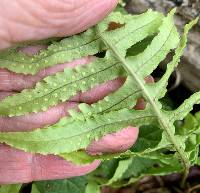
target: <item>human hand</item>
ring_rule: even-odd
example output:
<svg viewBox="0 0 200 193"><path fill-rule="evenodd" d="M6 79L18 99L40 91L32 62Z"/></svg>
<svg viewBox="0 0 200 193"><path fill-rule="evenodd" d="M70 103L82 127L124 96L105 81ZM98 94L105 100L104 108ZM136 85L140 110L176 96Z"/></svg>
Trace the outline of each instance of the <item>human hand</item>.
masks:
<svg viewBox="0 0 200 193"><path fill-rule="evenodd" d="M99 21L113 9L118 2L115 0L81 0L77 1L73 0L65 0L61 1L55 0L28 0L13 0L8 6L6 0L2 0L0 4L0 48L3 49L14 45L19 42L30 40L37 40L52 37L56 37L70 35L80 32L86 29ZM11 148L1 143L0 148L0 184L19 183L29 182L35 180L58 179L83 175L90 172L96 168L100 162L96 161L91 164L82 166L78 166L66 161L59 157L52 155L45 156L36 154L35 155ZM119 78L98 86L84 93L80 93L67 102L58 105L47 110L46 112L34 113L25 116L13 117L0 117L0 132L17 131L28 131L56 123L63 117L68 115L68 110L72 108L77 108L79 103L86 103L91 104L103 98L120 87L124 82L124 78ZM4 69L0 69L0 100L24 89L34 87L36 83L45 77L53 74L66 68L71 68L80 65L85 65L96 59L92 57L87 57L65 64L61 64L42 70L37 75L28 75L16 74ZM92 142L86 151L90 154L95 154L115 152L121 152L131 147L136 141L138 133L138 129L133 127L129 127L123 129L119 132L105 136L101 140ZM30 55L35 54L41 49L45 49L44 45L20 49L25 53Z"/></svg>

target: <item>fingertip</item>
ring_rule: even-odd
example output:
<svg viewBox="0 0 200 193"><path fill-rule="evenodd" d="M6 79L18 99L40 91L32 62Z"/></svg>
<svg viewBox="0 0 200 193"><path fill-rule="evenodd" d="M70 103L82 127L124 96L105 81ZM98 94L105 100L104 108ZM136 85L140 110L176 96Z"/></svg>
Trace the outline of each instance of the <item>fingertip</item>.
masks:
<svg viewBox="0 0 200 193"><path fill-rule="evenodd" d="M19 150L10 147L6 145L0 144L0 184L7 184L28 183L33 181L46 180L51 180L69 178L84 175L89 173L96 169L100 165L100 161L96 160L90 164L82 165L76 165L68 161L67 161L60 157L53 155L48 155L46 156L38 154L32 154Z"/></svg>
<svg viewBox="0 0 200 193"><path fill-rule="evenodd" d="M120 0L110 0L111 7L112 9L116 7L119 1Z"/></svg>
<svg viewBox="0 0 200 193"><path fill-rule="evenodd" d="M0 17L1 21L2 19L1 26L2 31L0 35L0 49L4 49L12 46L20 42L33 41L40 40L52 37L61 37L68 36L82 32L101 21L104 17L108 15L116 6L118 2L117 0L81 0L77 1L65 0L62 1L58 0L50 1L52 0L41 1L43 0L35 0L23 1L15 0L7 6L6 1L1 3L0 8L1 13Z"/></svg>
<svg viewBox="0 0 200 193"><path fill-rule="evenodd" d="M137 101L136 105L134 107L135 110L144 110L146 107L146 102L143 98L139 98Z"/></svg>
<svg viewBox="0 0 200 193"><path fill-rule="evenodd" d="M89 90L85 92L81 93L80 92L79 99L80 101L78 102L83 102L89 104L95 103L103 99L110 94L113 93L121 87L124 83L126 79L122 77L120 77L115 79L114 79L98 85L93 87Z"/></svg>
<svg viewBox="0 0 200 193"><path fill-rule="evenodd" d="M32 166L32 179L35 180L47 180L56 179L71 178L73 177L85 175L93 171L100 165L100 161L99 160L95 160L95 161L89 164L83 165L77 165L71 162L67 161L60 157L54 155L50 155L46 156L36 154L38 155L35 156L34 166Z"/></svg>
<svg viewBox="0 0 200 193"><path fill-rule="evenodd" d="M145 82L148 83L154 83L155 82L153 76L149 75L150 76L145 77Z"/></svg>
<svg viewBox="0 0 200 193"><path fill-rule="evenodd" d="M37 54L42 50L46 49L48 46L46 45L39 45L35 46L30 46L19 48L19 51L22 52L28 56L33 56Z"/></svg>
<svg viewBox="0 0 200 193"><path fill-rule="evenodd" d="M99 155L109 153L114 153L123 152L127 150L133 146L138 138L139 130L137 127L127 127L118 132L111 134L109 134L105 136L98 141L93 141L89 146L86 151L91 155Z"/></svg>

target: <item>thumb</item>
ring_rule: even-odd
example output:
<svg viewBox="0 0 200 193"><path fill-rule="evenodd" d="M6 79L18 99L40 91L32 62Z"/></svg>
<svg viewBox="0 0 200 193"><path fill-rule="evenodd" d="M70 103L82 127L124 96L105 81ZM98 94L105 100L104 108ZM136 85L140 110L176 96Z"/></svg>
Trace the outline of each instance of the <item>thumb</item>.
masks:
<svg viewBox="0 0 200 193"><path fill-rule="evenodd" d="M9 5L7 0L0 0L0 49L7 48L19 42L34 40L38 40L45 39L51 37L59 37L72 35L83 31L95 24L105 17L116 5L118 1L116 0L27 0L13 0L9 2Z"/></svg>

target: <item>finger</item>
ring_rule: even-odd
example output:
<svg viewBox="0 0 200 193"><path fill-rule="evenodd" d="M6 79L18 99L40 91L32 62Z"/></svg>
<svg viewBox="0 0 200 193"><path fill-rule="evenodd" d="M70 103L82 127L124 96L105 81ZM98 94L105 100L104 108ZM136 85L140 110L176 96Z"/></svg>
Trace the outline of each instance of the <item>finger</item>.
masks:
<svg viewBox="0 0 200 193"><path fill-rule="evenodd" d="M116 78L118 79L111 80L107 82L94 87L88 91L81 93L83 92L81 92L74 97L71 98L70 101L82 103L85 103L90 104L98 102L98 101L103 99L103 98L119 89L124 83L126 79L124 78Z"/></svg>
<svg viewBox="0 0 200 193"><path fill-rule="evenodd" d="M29 131L38 128L42 128L48 125L50 125L54 124L59 121L62 117L68 116L68 111L73 108L77 108L78 110L78 103L74 102L65 102L67 103L62 103L56 106L51 108L47 111L46 112L32 113L25 116L11 117L1 117L0 115L0 132L5 132L24 131ZM0 95L0 100L10 95L14 94L16 93L10 92L1 92Z"/></svg>
<svg viewBox="0 0 200 193"><path fill-rule="evenodd" d="M0 68L0 91L22 91L20 90L31 88L35 86L37 82L41 81L43 79L48 76L53 75L64 70L66 68L74 68L78 66L89 64L91 62L95 60L95 57L91 56L89 56L84 58L75 60L71 62L62 64L58 64L52 67L49 67L41 70L35 75L26 75L14 73L8 70ZM44 46L31 46L24 48L23 48L19 50L28 55L34 55L38 53L41 49L44 49ZM119 79L115 81L110 81L110 83L106 84L102 84L102 85L100 89L102 91L103 88L109 90L109 88L116 87L118 88L124 83L125 79ZM90 95L91 92L87 93L83 93L86 95L76 96L73 100L84 98L82 99L87 98L92 95ZM95 95L96 90L95 88L92 92L93 95ZM106 91L105 89L105 93L103 90L103 96L105 95ZM92 102L90 98L90 103ZM109 94L109 92L106 93ZM100 99L102 98L101 96ZM95 100L96 101L97 97ZM83 102L85 101L80 101Z"/></svg>
<svg viewBox="0 0 200 193"><path fill-rule="evenodd" d="M92 171L97 168L100 162L98 161L93 162L92 164L79 166L73 164L59 157L52 155L45 156L37 154L35 155L11 148L5 145L0 145L0 184L8 184L21 183L25 183L33 181L44 180L58 179L69 178L84 175Z"/></svg>
<svg viewBox="0 0 200 193"><path fill-rule="evenodd" d="M35 154L35 155L11 148L5 145L0 145L0 184L15 183L24 183L36 180L59 179L83 175L95 169L99 165L99 161L96 161L89 165L81 166L75 165L56 156L50 155L46 156ZM117 133L108 135L102 138L99 142L91 144L87 150L90 154L95 155L104 153L108 153L121 152L126 150L132 146L135 142L138 134L138 128L129 127Z"/></svg>
<svg viewBox="0 0 200 193"><path fill-rule="evenodd" d="M137 102L134 108L136 110L140 110L145 109L146 105L146 101L142 98L139 98L137 101Z"/></svg>
<svg viewBox="0 0 200 193"><path fill-rule="evenodd" d="M150 76L145 77L145 82L148 83L154 83L154 79L153 76L149 75Z"/></svg>
<svg viewBox="0 0 200 193"><path fill-rule="evenodd" d="M146 100L145 102L144 98L139 98L137 101L137 102L134 108L136 110L141 110L145 109L146 105ZM151 75L146 77L145 78L145 82L148 83L154 83L154 79Z"/></svg>
<svg viewBox="0 0 200 193"><path fill-rule="evenodd" d="M95 87L89 91L84 93L80 93L74 97L68 102L65 102L58 105L50 108L46 111L45 112L33 113L27 114L29 115L14 117L1 117L0 115L0 131L12 132L13 131L29 131L33 129L46 127L45 126L54 124L59 121L62 117L64 117L68 115L68 111L73 108L77 108L78 104L81 102L90 104L104 98L106 96L110 93L115 91L116 90L123 84L124 80L125 79L116 79ZM0 99L2 99L7 96L11 94L13 94L13 92L0 92Z"/></svg>
<svg viewBox="0 0 200 193"><path fill-rule="evenodd" d="M73 68L80 65L84 65L88 64L96 58L92 56L88 57L87 57L73 61L68 63L55 65L55 66L44 69L35 75L26 75L14 73L9 71L5 69L0 69L0 91L20 91L27 88L31 88L35 86L37 82L42 80L44 77L55 74L56 73L62 71L66 68ZM81 93L81 92L71 99L72 101L88 103L89 104L96 102L101 99L102 99L109 94L113 92L122 86L125 81L125 78L117 78L119 79L108 81L108 82L95 87L89 91L87 92ZM31 46L24 48L22 48L19 50L28 55L33 55L37 54L40 50L45 48L45 46L41 45L43 46Z"/></svg>
<svg viewBox="0 0 200 193"><path fill-rule="evenodd" d="M5 145L0 145L0 184L15 183L24 183L37 180L58 179L66 178L71 177L83 175L90 172L98 167L100 161L96 161L89 165L81 166L75 165L56 156L51 155L45 156L37 154L35 155L11 148ZM138 129L129 127L117 133L108 135L102 138L99 142L91 144L87 151L91 154L95 155L105 153L116 152L120 152L124 151L129 148L135 143L138 133Z"/></svg>
<svg viewBox="0 0 200 193"><path fill-rule="evenodd" d="M39 81L49 73L55 73L56 70L60 70L66 67L66 66L79 64L80 65L87 63L89 59L87 58L83 59L77 60L71 63L61 65L57 65L53 70L50 68L45 71L42 70L40 74L39 75L30 77L31 76L18 75L9 71L4 69L0 69L0 92L0 96L3 100L2 92L3 93L10 91L19 91L25 88L33 87L36 83L38 81ZM117 78L117 79L106 82L94 87L88 91L84 92L80 92L75 96L68 100L70 101L77 102L90 104L102 99L109 94L112 93L118 89L124 84L125 80L125 78Z"/></svg>
<svg viewBox="0 0 200 193"><path fill-rule="evenodd" d="M52 125L56 123L62 118L66 116L68 116L68 111L71 109L77 108L78 104L73 102L65 102L67 103L62 103L56 106L51 108L47 111L46 112L32 113L24 116L12 117L0 117L0 131L2 132L29 131L39 128L43 128L49 125Z"/></svg>
<svg viewBox="0 0 200 193"><path fill-rule="evenodd" d="M73 108L77 108L78 110L78 106L79 102L82 102L90 104L104 98L106 96L110 93L115 91L116 90L122 85L123 81L124 80L118 79L109 82L95 87L89 91L84 93L80 93L76 96L71 99L71 101L62 103L56 106L49 108L47 111L43 112L35 113L31 113L27 115L15 117L1 117L0 115L0 131L12 132L13 131L29 131L38 128L42 128L48 125L50 125L54 124L60 120L62 118L68 115L68 111ZM2 99L14 93L12 92L1 92L0 95L0 99Z"/></svg>
<svg viewBox="0 0 200 193"><path fill-rule="evenodd" d="M62 117L67 116L68 114L69 109L76 108L77 108L79 102L87 103L90 104L98 101L104 98L104 97L120 88L123 84L125 80L126 79L120 78L119 79L113 80L95 87L91 89L91 90L84 93L80 93L74 97L71 98L71 102L62 103L54 107L49 108L46 112L41 112L36 114L34 113L29 114L25 116L13 117L12 118L8 117L0 117L0 131L21 131L30 130L38 128L42 128L48 125L50 125L54 124L59 121ZM135 107L136 110L144 109L146 105L144 99L139 99ZM3 97L8 96L5 94L10 92L3 92L1 93L0 94L0 99L3 99ZM149 81L148 79L147 82L152 82L152 78L149 77Z"/></svg>
<svg viewBox="0 0 200 193"><path fill-rule="evenodd" d="M100 21L102 19L109 13L110 13L117 3L117 0L77 0L62 0L64 1L56 0L13 0L8 5L7 0L2 0L0 4L0 45L0 49L9 47L18 42L21 42L29 40L38 40L45 39L51 37L60 37L67 36L81 32Z"/></svg>
<svg viewBox="0 0 200 193"><path fill-rule="evenodd" d="M89 146L86 151L90 154L93 155L99 155L109 153L114 153L123 152L127 150L132 147L135 143L138 137L139 130L135 127L127 127L118 132L111 134L105 136L98 141L93 141Z"/></svg>
<svg viewBox="0 0 200 193"><path fill-rule="evenodd" d="M10 71L6 69L1 69L0 67L0 91L20 91L24 89L31 88L35 86L37 82L41 81L43 79L47 76L49 76L57 73L58 72L64 71L65 68L73 68L77 66L88 64L95 59L93 58L95 57L86 57L84 58L75 60L75 61L67 63L55 65L55 66L40 70L36 75L30 75L18 74ZM33 47L29 49L33 49L35 47ZM28 50L25 51L28 52ZM33 50L32 53L34 52Z"/></svg>
<svg viewBox="0 0 200 193"><path fill-rule="evenodd" d="M0 92L0 101L7 97L8 96L15 94L15 92L8 92L4 91L6 92Z"/></svg>
<svg viewBox="0 0 200 193"><path fill-rule="evenodd" d="M39 54L40 51L43 50L47 49L48 46L46 45L38 45L34 46L29 46L16 49L20 52L22 52L28 56L33 56L37 54Z"/></svg>

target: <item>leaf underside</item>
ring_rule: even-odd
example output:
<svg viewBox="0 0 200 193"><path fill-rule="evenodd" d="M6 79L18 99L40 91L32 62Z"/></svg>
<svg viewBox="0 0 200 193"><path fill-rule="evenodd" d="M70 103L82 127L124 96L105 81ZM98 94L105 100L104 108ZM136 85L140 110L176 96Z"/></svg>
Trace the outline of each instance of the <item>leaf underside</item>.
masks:
<svg viewBox="0 0 200 193"><path fill-rule="evenodd" d="M63 118L57 124L30 132L0 133L0 142L32 153L51 154L59 155L64 158L79 164L89 163L96 159L107 160L117 157L123 158L118 167L113 177L106 184L114 184L122 179L133 177L123 184L128 184L144 175L171 173L169 166L173 163L163 154L163 150L173 150L173 154L170 159L178 164L173 169L177 171L188 170L188 166L197 163L197 151L188 150L191 139L195 138L194 149L200 144L200 140L195 129L185 136L177 135L174 125L175 121L183 119L191 110L194 104L200 104L200 93L198 92L193 95L175 110L165 111L160 100L166 95L168 79L178 64L186 46L188 32L197 21L195 20L185 26L181 39L173 20L174 9L166 16L150 10L143 14L135 16L117 13L113 13L98 25L79 35L73 36L54 43L34 57L24 55L14 50L5 51L0 54L0 67L8 69L15 72L27 74L34 74L47 67L67 62L104 51L106 55L102 58L97 58L89 64L72 69L68 69L46 78L40 82L32 89L25 90L18 94L6 98L0 102L0 115L10 117L45 111L61 102L67 101L79 92L84 92L98 85L117 78L127 76L126 81L121 88L93 105L83 104L79 105L80 112L73 110L69 112L71 116ZM135 147L125 153L117 154L110 154L92 157L82 151L94 140L98 139L107 134L115 132L127 126L134 126L141 127L140 137ZM172 61L168 63L166 71L159 81L151 84L145 83L144 78L148 76L153 72L172 50L174 50ZM147 104L145 109L140 111L132 109L140 97L145 99ZM140 51L127 54L128 50L135 45ZM161 166L159 171L152 167L156 160ZM144 127L148 125L152 125L152 136ZM132 167L137 163L144 163L137 169ZM118 28L108 29L111 23L115 24ZM88 188L98 188L92 182ZM134 171L128 176L127 170ZM141 44L144 49L139 49ZM149 37L150 41L146 41Z"/></svg>

